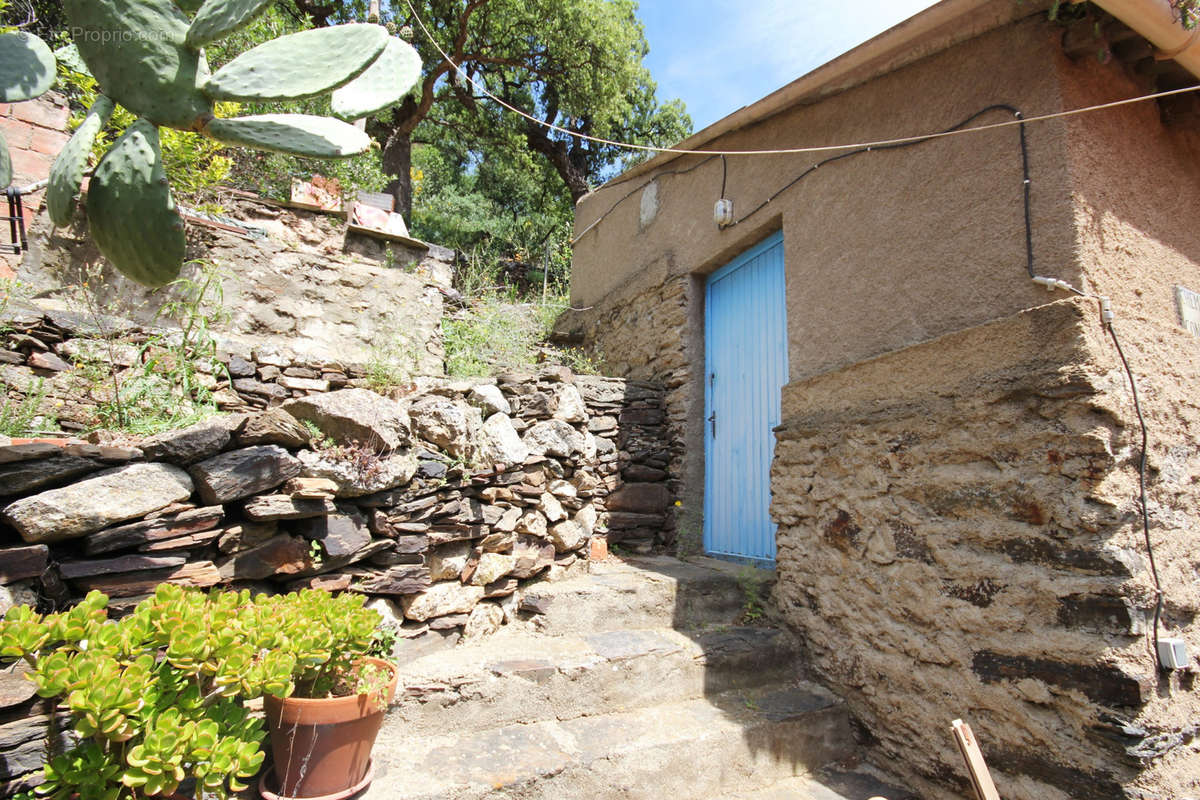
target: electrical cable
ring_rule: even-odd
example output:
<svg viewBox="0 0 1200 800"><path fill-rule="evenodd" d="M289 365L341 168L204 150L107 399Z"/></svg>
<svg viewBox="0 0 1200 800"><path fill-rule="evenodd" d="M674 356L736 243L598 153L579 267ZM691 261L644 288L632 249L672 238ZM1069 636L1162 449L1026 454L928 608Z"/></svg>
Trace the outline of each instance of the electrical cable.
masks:
<svg viewBox="0 0 1200 800"><path fill-rule="evenodd" d="M493 94L463 71L438 43L414 8L411 0L405 0L414 20L438 53L468 84L505 109L547 129L590 142L645 152L687 155L730 156L778 155L809 153L866 148L878 149L893 145L912 143L940 137L951 136L968 131L973 132L1056 119L1200 90L1200 84L1101 104L1031 117L1023 120L998 123L960 131L956 130L869 142L764 150L706 150L636 144L598 137L570 130L538 118L510 104Z"/></svg>
<svg viewBox="0 0 1200 800"><path fill-rule="evenodd" d="M1148 444L1148 428L1142 411L1134 375L1123 351L1110 318L1105 325L1114 343L1119 357L1128 378L1133 402L1141 433L1141 450L1139 464L1140 501L1143 533L1151 572L1155 589L1155 605L1152 634L1154 646L1154 657L1157 663L1159 659L1159 630L1164 601L1164 596L1154 555L1150 527L1146 487L1146 479Z"/></svg>
<svg viewBox="0 0 1200 800"><path fill-rule="evenodd" d="M573 246L611 214L626 200L660 178L664 177L687 174L720 157L715 155L706 158L686 169L665 171L656 173L654 178L648 179L617 199L608 209L582 231L570 240L569 244Z"/></svg>

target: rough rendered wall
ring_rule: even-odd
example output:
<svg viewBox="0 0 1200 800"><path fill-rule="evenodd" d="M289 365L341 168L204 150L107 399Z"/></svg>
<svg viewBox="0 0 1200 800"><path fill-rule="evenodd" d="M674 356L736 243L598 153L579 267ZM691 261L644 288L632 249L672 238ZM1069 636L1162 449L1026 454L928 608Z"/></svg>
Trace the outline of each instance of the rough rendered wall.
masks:
<svg viewBox="0 0 1200 800"><path fill-rule="evenodd" d="M655 173L607 185L579 202L572 282L573 306L612 309L636 290L658 285L673 275L707 275L782 226L787 273L790 377L799 379L1009 314L1045 301L1045 293L1026 279L1021 159L1016 129L1008 128L856 156L821 167L742 224L718 231L711 214L722 187L722 163L689 156L670 162ZM708 149L757 149L876 140L942 130L993 104L1012 104L1030 115L1060 110L1062 102L1054 68L1061 32L1031 8L1033 17L1001 28L812 105L801 106L712 141ZM1073 262L1073 225L1062 126L1043 125L1029 129L1036 248L1041 261L1069 270ZM726 192L738 216L749 212L826 154L729 158ZM973 124L1011 120L1008 112L992 111ZM615 209L586 234L582 232L610 209ZM656 183L637 191L652 176Z"/></svg>
<svg viewBox="0 0 1200 800"><path fill-rule="evenodd" d="M1137 430L1115 352L1102 334L1093 302L1069 299L786 387L773 479L779 534L779 591L784 612L810 645L814 670L847 700L878 741L880 762L904 774L928 797L947 797L944 786L962 783L962 767L947 727L956 716L972 722L1006 799L1182 798L1200 789L1200 761L1192 744L1199 707L1191 673L1158 683L1145 629L1152 594L1137 515ZM1194 575L1172 595L1168 616L1197 643L1193 617L1200 606ZM1180 475L1196 473L1200 463L1193 447L1169 466ZM1173 764L1169 774L1142 776L1139 755ZM1173 490L1164 465L1151 491L1157 505ZM1178 548L1164 547L1160 557L1181 567L1186 563ZM1195 519L1196 503L1188 500L1169 514ZM1200 361L1195 355L1178 367L1196 374Z"/></svg>
<svg viewBox="0 0 1200 800"><path fill-rule="evenodd" d="M1195 526L1200 502L1200 458L1196 455L1200 433L1200 372L1197 368L1200 340L1181 327L1176 310L1175 285L1200 291L1200 231L1190 210L1200 206L1200 129L1195 122L1163 125L1157 104L1144 103L1104 113L1074 118L1070 124L1070 166L1075 207L1076 246L1089 289L1111 297L1121 342L1136 374L1149 429L1151 484L1149 503L1155 552L1166 596L1164 634L1187 638L1193 661L1200 652L1200 625L1196 624L1200 534ZM1073 64L1064 59L1060 67L1066 104L1081 107L1139 94L1145 89L1117 64L1101 65L1088 58ZM1200 775L1200 742L1149 759L1139 784L1166 797L1196 796ZM1200 706L1193 692L1181 691L1178 676L1159 682L1159 697L1142 717L1167 737L1191 739L1199 728ZM1127 400L1123 413L1132 413Z"/></svg>

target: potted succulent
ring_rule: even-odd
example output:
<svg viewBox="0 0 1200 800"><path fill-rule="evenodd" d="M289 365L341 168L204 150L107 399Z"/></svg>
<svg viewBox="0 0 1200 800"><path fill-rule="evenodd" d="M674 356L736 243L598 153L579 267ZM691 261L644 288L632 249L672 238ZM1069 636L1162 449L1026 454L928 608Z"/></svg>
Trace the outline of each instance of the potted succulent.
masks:
<svg viewBox="0 0 1200 800"><path fill-rule="evenodd" d="M196 797L226 798L244 789L263 764L264 721L246 703L263 697L278 780L261 784L291 798L353 793L370 782L370 749L396 685L397 672L392 664L368 657L380 619L377 612L363 608L364 597L309 590L293 595L251 597L248 591L206 593L165 584L121 621L107 620L107 597L94 591L70 611L42 616L26 606L14 607L0 623L0 659L24 659L40 696L58 698L70 714L79 742L69 751L49 757L37 795L55 800L122 800L175 794L185 781L194 781Z"/></svg>
<svg viewBox="0 0 1200 800"><path fill-rule="evenodd" d="M0 624L0 658L25 660L40 697L58 698L69 713L79 742L67 752L52 755L44 767L45 780L35 794L55 800L114 800L173 795L184 780L194 780L196 796L224 798L247 787L244 781L258 772L264 755L259 745L265 734L261 720L249 713L243 700L269 691L285 693L291 675L285 660L257 654L239 634L237 620L249 598L248 593L217 593L209 596L164 585L130 615L117 622L107 620L107 596L94 591L70 611L42 616L26 606L13 607Z"/></svg>
<svg viewBox="0 0 1200 800"><path fill-rule="evenodd" d="M314 798L349 797L367 787L373 775L370 754L386 709L396 691L398 673L394 664L371 656L381 615L364 607L364 596L350 593L333 596L323 590L305 590L293 594L255 598L257 646L274 653L291 667L290 691L269 691L264 698L273 758L273 769L259 780L264 797Z"/></svg>

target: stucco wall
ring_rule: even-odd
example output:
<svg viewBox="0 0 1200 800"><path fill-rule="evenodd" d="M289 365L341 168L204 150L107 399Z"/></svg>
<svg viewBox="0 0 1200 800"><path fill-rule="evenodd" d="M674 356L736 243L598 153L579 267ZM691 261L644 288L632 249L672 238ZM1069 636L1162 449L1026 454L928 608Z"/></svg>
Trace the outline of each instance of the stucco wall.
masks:
<svg viewBox="0 0 1200 800"><path fill-rule="evenodd" d="M578 241L571 294L576 307L613 305L674 275L711 272L782 225L788 276L791 377L801 378L1008 314L1045 299L1025 278L1022 177L1016 130L1011 128L847 158L818 170L744 223L719 231L711 218L723 175L719 159L684 175L664 175L656 180L657 211L648 222L638 191ZM758 149L872 140L941 130L994 102L1015 105L1029 114L1058 110L1062 103L1052 68L1057 47L1056 31L1040 17L1009 26L812 106L801 107L712 142L713 149ZM1072 222L1062 126L1044 125L1029 129L1037 257L1044 264L1072 265ZM734 201L735 217L747 212L827 153L797 156L729 157L726 195ZM581 201L576 231L582 231L644 179L609 185ZM669 163L667 170L687 169L701 159L691 156ZM979 122L996 122L1011 118L997 111Z"/></svg>
<svg viewBox="0 0 1200 800"><path fill-rule="evenodd" d="M844 695L880 745L876 754L931 799L969 791L946 725L957 715L972 721L1008 798L1180 798L1200 794L1200 708L1193 670L1169 674L1156 671L1147 618L1154 596L1139 525L1137 467L1139 433L1127 382L1094 301L1049 294L1026 276L1016 130L1007 129L850 158L820 169L745 224L719 232L710 220L721 179L721 162L711 161L684 175L659 175L652 203L636 191L577 243L573 305L595 307L568 321L596 342L613 341L614 308L635 308L676 277L690 279L686 328L625 313L619 342L645 338L686 358L688 423L699 417L703 276L782 226L788 277L790 371L772 481L779 532L780 601L786 616L810 644L816 673ZM1149 510L1167 600L1162 634L1183 636L1200 653L1195 520L1200 510L1200 343L1177 325L1174 284L1200 289L1200 242L1191 213L1200 198L1200 135L1161 126L1156 105L1146 105L1029 126L1036 270L1112 297L1122 342L1136 371L1150 429ZM1000 29L813 106L802 107L711 143L713 148L759 148L880 138L944 128L988 103L1010 103L1031 115L1127 97L1145 91L1115 65L1066 61L1058 42L1061 31L1038 16ZM737 217L818 158L729 159L728 189ZM577 230L583 231L641 180L604 188L581 203ZM686 475L693 491L703 482L702 462ZM693 457L702 444L696 425L687 441ZM682 170L700 161L689 157L667 167Z"/></svg>

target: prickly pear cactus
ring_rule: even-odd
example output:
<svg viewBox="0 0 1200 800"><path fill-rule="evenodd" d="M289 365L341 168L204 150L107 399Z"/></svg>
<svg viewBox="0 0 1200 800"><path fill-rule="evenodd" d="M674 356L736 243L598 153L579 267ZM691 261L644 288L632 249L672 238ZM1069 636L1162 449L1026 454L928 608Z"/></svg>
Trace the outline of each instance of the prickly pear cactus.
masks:
<svg viewBox="0 0 1200 800"><path fill-rule="evenodd" d="M34 99L49 90L54 81L56 73L56 58L47 45L37 36L24 32L0 33L0 102L11 103ZM11 184L13 176L11 157L6 140L0 134L0 189L5 189Z"/></svg>
<svg viewBox="0 0 1200 800"><path fill-rule="evenodd" d="M270 4L267 0L63 0L76 49L63 54L95 77L103 95L140 118L99 163L89 191L88 215L98 247L120 272L146 285L159 286L176 277L184 259L182 225L161 172L157 128L164 126L198 133L224 143L321 158L343 158L368 150L371 141L360 129L336 119L295 114L276 114L230 119L216 118L216 101L289 101L336 93L337 115L346 121L367 116L398 102L418 78L421 63L414 49L375 24L349 24L304 31L271 40L244 53L211 74L202 47L248 25ZM53 221L60 225L70 220L87 152L103 124L105 108L98 103L55 164L51 188Z"/></svg>

